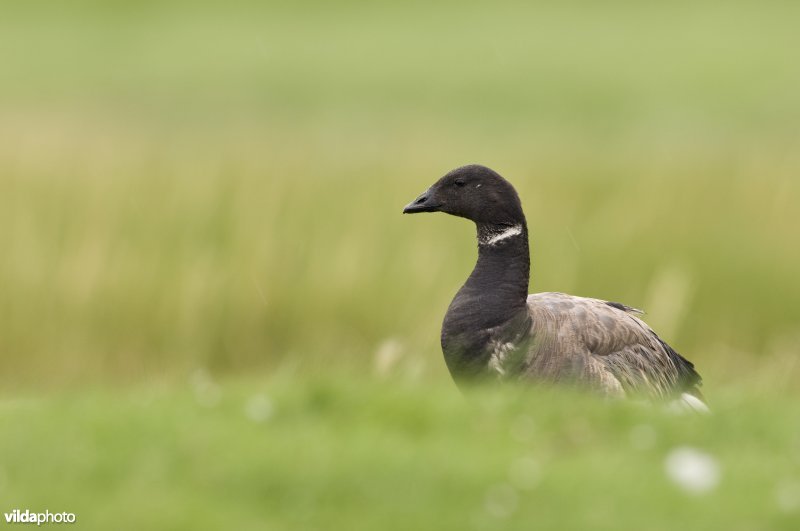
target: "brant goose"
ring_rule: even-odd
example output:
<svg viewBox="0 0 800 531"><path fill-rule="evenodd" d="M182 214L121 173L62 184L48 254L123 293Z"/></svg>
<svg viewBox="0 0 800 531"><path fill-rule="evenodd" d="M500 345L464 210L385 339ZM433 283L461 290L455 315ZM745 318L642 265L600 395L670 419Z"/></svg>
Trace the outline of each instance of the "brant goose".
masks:
<svg viewBox="0 0 800 531"><path fill-rule="evenodd" d="M472 220L477 226L478 258L474 269L451 303L444 318L441 334L441 344L447 366L455 381L460 383L481 375L493 374L502 379L576 383L610 396L643 396L654 399L674 399L691 409L707 410L699 390L701 379L691 363L666 344L648 325L634 315L643 312L619 303L555 293L528 294L530 263L527 225L519 197L511 184L491 169L477 164L452 170L404 208L403 213L442 212Z"/></svg>

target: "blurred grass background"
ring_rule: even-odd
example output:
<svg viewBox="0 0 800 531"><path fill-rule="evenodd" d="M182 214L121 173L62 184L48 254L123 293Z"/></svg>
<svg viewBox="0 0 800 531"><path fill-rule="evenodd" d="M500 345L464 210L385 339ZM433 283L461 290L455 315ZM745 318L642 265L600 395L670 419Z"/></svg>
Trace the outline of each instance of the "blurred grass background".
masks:
<svg viewBox="0 0 800 531"><path fill-rule="evenodd" d="M401 207L449 169L473 161L491 166L512 181L521 193L533 239L533 291L562 291L624 302L648 310L647 320L673 346L698 365L711 404L763 400L762 412L798 392L800 230L800 63L799 4L791 2L642 2L422 3L194 1L108 2L4 2L0 24L0 380L9 401L7 422L28 417L16 397L113 387L181 389L191 377L294 382L316 397L318 378L350 381L368 402L385 384L402 380L435 397L453 392L437 343L441 317L475 261L474 229L462 220L440 216L402 217ZM154 415L156 422L176 421L181 415L180 395ZM784 457L792 444L777 435L763 449ZM3 441L9 451L26 447L31 437ZM40 421L65 413L46 401ZM106 480L125 481L109 457ZM104 413L111 425L127 408L114 406ZM108 391L93 402L114 404L123 399ZM790 409L775 411L776 423L796 419ZM386 397L382 412L391 420L395 405ZM39 463L34 449L20 462ZM276 436L294 440L295 432L278 430ZM346 435L365 443L356 427ZM26 476L21 468L6 484Z"/></svg>
<svg viewBox="0 0 800 531"><path fill-rule="evenodd" d="M401 217L401 206L450 168L475 161L496 168L519 187L532 229L534 276L531 291L556 290L621 301L647 309L651 323L703 370L710 382L752 378L754 370L782 356L794 359L800 337L798 228L800 84L796 22L800 8L792 3L711 2L672 4L543 2L526 5L469 3L415 4L204 2L60 2L6 4L0 24L0 225L0 350L0 373L13 385L51 386L159 378L201 367L231 373L270 368L287 361L312 369L334 362L360 371L385 339L394 338L436 378L446 377L438 352L438 328L448 302L473 265L473 229L459 219Z"/></svg>

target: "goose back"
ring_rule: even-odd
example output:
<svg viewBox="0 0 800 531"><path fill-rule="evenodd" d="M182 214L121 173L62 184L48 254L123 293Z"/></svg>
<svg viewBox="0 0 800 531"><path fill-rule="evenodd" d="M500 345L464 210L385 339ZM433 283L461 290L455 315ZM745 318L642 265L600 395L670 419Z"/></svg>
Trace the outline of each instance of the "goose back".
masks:
<svg viewBox="0 0 800 531"><path fill-rule="evenodd" d="M684 392L700 397L699 387L701 380L692 364L659 338L649 326L633 314L636 310L628 306L596 299L573 296L561 293L540 293L530 295L527 300L528 313L531 317L531 326L520 377L554 382L571 381L582 383L611 395L644 395L654 398L672 398Z"/></svg>

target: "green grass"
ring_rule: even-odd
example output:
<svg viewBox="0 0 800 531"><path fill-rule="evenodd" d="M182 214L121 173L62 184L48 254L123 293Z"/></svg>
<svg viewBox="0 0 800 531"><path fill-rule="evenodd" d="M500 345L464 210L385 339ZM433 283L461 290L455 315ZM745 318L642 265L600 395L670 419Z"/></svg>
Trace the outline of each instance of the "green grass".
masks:
<svg viewBox="0 0 800 531"><path fill-rule="evenodd" d="M298 382L287 375L265 382L226 382L219 387L196 377L194 385L175 389L139 388L124 392L94 391L53 398L2 402L0 412L5 434L0 440L0 455L15 457L3 463L3 508L75 512L80 528L103 529L531 529L796 529L800 506L798 409L780 400L719 399L713 416L677 415L637 403L607 403L561 390L480 389L466 399L449 385L350 381L343 378ZM720 470L718 486L696 495L674 483L665 472L666 457L675 449L688 446L712 456Z"/></svg>
<svg viewBox="0 0 800 531"><path fill-rule="evenodd" d="M4 6L0 24L0 392L0 506L75 510L91 528L155 527L393 528L546 527L555 528L791 528L799 512L780 513L774 493L799 482L796 404L800 363L799 200L800 39L797 4L790 2L629 2L435 3L125 2L28 2ZM711 418L675 418L647 409L549 393L486 392L493 409L456 395L437 345L441 317L475 260L474 228L463 220L441 216L403 217L400 208L446 171L469 162L487 163L514 182L526 208L533 244L533 291L560 291L620 301L647 310L647 321L677 350L696 363L715 413ZM688 497L663 476L664 456L681 444L714 454L724 472L718 489L701 498ZM519 508L500 523L485 511L487 491L506 496L510 463L529 453L542 464L543 481L531 491L518 490ZM203 408L185 384L190 375L207 373L224 382L220 404ZM276 411L263 425L248 421L241 409L251 395L268 394ZM523 444L508 433L523 411L535 419L536 437ZM641 423L653 426L657 442L645 451L631 448L630 431Z"/></svg>

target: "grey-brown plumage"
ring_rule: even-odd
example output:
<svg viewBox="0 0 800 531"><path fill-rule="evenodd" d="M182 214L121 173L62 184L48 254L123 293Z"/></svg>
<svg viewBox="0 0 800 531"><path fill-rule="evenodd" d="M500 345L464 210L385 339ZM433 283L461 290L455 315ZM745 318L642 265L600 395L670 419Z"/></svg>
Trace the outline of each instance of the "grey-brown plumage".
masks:
<svg viewBox="0 0 800 531"><path fill-rule="evenodd" d="M450 305L442 326L442 348L448 368L457 382L488 374L504 379L559 383L570 382L594 389L608 396L644 396L657 399L692 398L701 406L700 379L692 364L661 340L650 327L634 315L640 311L618 303L557 293L527 294L530 269L527 226L520 201L512 185L489 168L473 165L456 169L446 175L404 209L405 213L443 211L476 222L479 253L475 268Z"/></svg>
<svg viewBox="0 0 800 531"><path fill-rule="evenodd" d="M632 313L632 309L621 309L618 305L599 300L572 296L560 293L541 293L530 295L527 300L528 311L532 319L531 335L533 339L521 363L523 368L521 375L552 381L571 378L586 382L611 395L623 395L633 392L660 398L671 398L678 391L694 391L700 380L692 365L660 339L650 327Z"/></svg>

